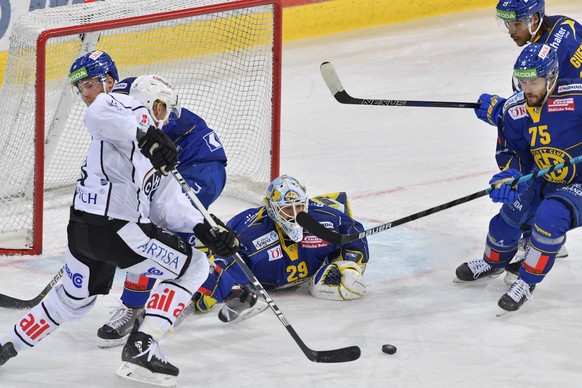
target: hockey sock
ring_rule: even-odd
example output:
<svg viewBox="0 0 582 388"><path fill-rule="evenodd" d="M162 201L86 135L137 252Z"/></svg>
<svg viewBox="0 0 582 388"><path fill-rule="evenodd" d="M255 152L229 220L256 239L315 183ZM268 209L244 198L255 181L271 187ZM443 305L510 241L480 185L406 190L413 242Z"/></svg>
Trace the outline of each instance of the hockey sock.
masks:
<svg viewBox="0 0 582 388"><path fill-rule="evenodd" d="M140 327L140 331L150 335L157 341L167 332L190 301L192 296L191 292L177 284L171 281L164 281L157 286L152 293L146 304L146 312L144 321Z"/></svg>
<svg viewBox="0 0 582 388"><path fill-rule="evenodd" d="M128 272L124 284L124 289L120 299L127 307L134 308L139 308L144 306L155 284L156 279Z"/></svg>
<svg viewBox="0 0 582 388"><path fill-rule="evenodd" d="M18 352L33 347L43 339L58 328L59 324L48 314L43 302L42 302L31 309L16 323L11 331L6 335L13 344L15 348Z"/></svg>

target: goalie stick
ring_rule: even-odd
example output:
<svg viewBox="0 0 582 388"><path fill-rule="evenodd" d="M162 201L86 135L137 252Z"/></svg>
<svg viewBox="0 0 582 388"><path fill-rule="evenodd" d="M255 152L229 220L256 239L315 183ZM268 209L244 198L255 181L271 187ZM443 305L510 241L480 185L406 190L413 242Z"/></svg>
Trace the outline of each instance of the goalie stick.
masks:
<svg viewBox="0 0 582 388"><path fill-rule="evenodd" d="M299 224L311 233L325 241L335 245L341 245L390 229L394 227L441 211L473 200L488 195L495 186L501 183L513 186L559 170L582 161L582 155L573 158L566 161L521 177L509 180L503 180L492 185L486 189L472 194L408 216L397 220L376 226L358 233L346 234L338 233L325 227L307 213L303 212L298 213L296 219Z"/></svg>
<svg viewBox="0 0 582 388"><path fill-rule="evenodd" d="M31 299L27 300L20 299L3 294L0 294L0 307L4 308L13 309L29 309L37 305L48 293L59 281L64 273L65 267L63 266L59 271L41 292L35 297Z"/></svg>
<svg viewBox="0 0 582 388"><path fill-rule="evenodd" d="M235 260L252 283L259 291L271 309L290 334L295 341L309 360L314 362L329 363L347 362L355 360L360 357L361 351L358 346L351 346L338 349L320 351L309 349L285 317L279 308L272 299L247 265L240 255L237 252L234 256ZM217 225L193 191L177 170L173 168L170 172L182 187L187 195L211 226L216 229Z"/></svg>
<svg viewBox="0 0 582 388"><path fill-rule="evenodd" d="M481 105L479 103L461 102L427 101L396 100L386 99L368 99L356 98L349 95L343 86L333 66L330 62L324 62L319 66L322 76L330 91L337 101L343 104L368 105L393 106L428 107L451 108L477 108Z"/></svg>

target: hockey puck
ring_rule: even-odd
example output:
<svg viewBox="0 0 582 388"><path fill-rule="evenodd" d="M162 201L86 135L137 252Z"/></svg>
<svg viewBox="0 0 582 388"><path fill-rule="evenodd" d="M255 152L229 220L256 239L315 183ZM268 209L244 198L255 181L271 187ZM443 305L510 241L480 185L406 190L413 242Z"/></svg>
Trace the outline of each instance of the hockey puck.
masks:
<svg viewBox="0 0 582 388"><path fill-rule="evenodd" d="M394 346L390 344L385 344L382 346L382 350L384 353L391 354L395 354L397 350L398 349Z"/></svg>

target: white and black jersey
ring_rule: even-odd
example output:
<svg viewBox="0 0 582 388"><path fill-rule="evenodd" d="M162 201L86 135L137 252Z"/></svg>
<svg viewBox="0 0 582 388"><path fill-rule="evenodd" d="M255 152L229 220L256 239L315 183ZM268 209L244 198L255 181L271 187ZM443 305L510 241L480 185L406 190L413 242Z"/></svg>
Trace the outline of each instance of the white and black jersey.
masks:
<svg viewBox="0 0 582 388"><path fill-rule="evenodd" d="M87 110L84 121L92 139L87 156L78 179L74 204L75 209L89 213L132 222L145 223L152 221L159 226L177 232L191 232L196 224L203 222L203 218L183 192L179 184L170 176L164 176L154 169L149 160L139 150L136 137L137 131L147 132L148 127L154 124L146 108L135 98L128 95L100 93Z"/></svg>

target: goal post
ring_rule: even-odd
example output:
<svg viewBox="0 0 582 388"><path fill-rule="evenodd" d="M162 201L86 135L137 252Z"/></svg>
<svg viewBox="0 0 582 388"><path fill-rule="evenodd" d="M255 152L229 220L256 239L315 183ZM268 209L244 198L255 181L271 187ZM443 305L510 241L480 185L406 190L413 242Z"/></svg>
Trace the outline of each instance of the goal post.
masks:
<svg viewBox="0 0 582 388"><path fill-rule="evenodd" d="M90 140L83 122L85 104L71 93L67 77L71 64L83 53L96 49L108 52L117 65L120 78L156 73L173 83L179 94L182 106L201 116L220 138L228 158L226 193L237 195L265 189L268 182L279 174L282 6L278 0L105 0L31 12L18 20L13 29L4 80L0 94L0 208L0 255L42 253L43 207L45 194L63 187L71 187L71 198Z"/></svg>

